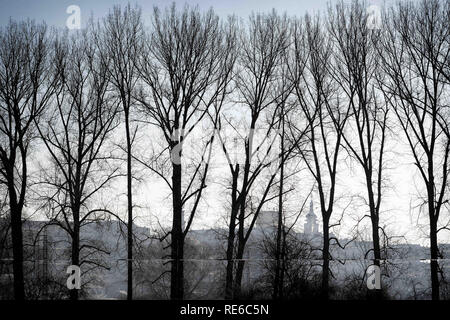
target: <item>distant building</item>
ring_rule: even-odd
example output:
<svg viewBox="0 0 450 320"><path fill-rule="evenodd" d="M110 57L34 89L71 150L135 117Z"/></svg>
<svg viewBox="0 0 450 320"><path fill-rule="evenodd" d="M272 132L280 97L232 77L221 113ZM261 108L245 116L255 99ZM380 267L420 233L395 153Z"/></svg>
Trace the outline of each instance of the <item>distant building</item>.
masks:
<svg viewBox="0 0 450 320"><path fill-rule="evenodd" d="M261 211L258 216L258 217L256 221L256 225L260 228L265 231L272 231L277 229L278 223L278 211Z"/></svg>
<svg viewBox="0 0 450 320"><path fill-rule="evenodd" d="M314 212L313 206L313 202L311 199L310 204L310 208L308 213L306 216L306 222L304 225L304 234L317 234L318 232L318 227L317 218Z"/></svg>

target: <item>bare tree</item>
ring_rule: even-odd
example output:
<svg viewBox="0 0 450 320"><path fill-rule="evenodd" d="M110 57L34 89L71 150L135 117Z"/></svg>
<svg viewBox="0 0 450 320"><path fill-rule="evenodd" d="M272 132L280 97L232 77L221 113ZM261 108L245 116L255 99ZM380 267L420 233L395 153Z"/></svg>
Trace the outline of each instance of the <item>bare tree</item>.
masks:
<svg viewBox="0 0 450 320"><path fill-rule="evenodd" d="M372 225L372 240L373 246L365 255L372 251L375 265L379 266L381 257L380 240L380 228L379 224L383 182L383 158L385 151L386 136L388 115L388 107L378 98L381 94L376 88L376 78L379 71L377 53L374 46L378 37L378 30L371 30L367 22L366 8L362 2L355 2L347 6L341 1L336 7L329 9L329 32L336 45L333 64L331 68L331 74L340 85L345 97L350 102L352 121L343 135L344 145L350 155L355 158L363 170L364 174L367 193L367 201L369 209L369 215L364 215L362 219L369 217Z"/></svg>
<svg viewBox="0 0 450 320"><path fill-rule="evenodd" d="M9 216L7 198L7 194L5 186L1 183L0 187L2 194L2 198L0 201L0 274L7 274L10 267L10 224L11 220ZM11 286L3 286L0 292L0 298L5 299L13 296L12 290ZM7 281L3 280L3 284ZM10 281L10 279L7 280Z"/></svg>
<svg viewBox="0 0 450 320"><path fill-rule="evenodd" d="M134 60L139 53L138 43L142 34L141 10L128 5L123 10L119 7L114 7L104 20L97 36L97 41L101 55L103 60L108 63L109 80L113 85L120 100L124 117L124 122L126 137L126 145L123 151L126 153L127 173L127 264L128 271L127 290L127 299L132 301L133 297L133 194L132 185L133 177L132 166L133 154L132 149L135 139L138 127L132 128L131 119L131 115L133 111L133 94L138 78L138 74Z"/></svg>
<svg viewBox="0 0 450 320"><path fill-rule="evenodd" d="M231 211L228 223L228 231L226 257L227 261L225 295L226 299L238 298L241 293L241 285L244 267L245 263L243 259L245 248L259 214L264 205L280 195L274 195L269 194L278 182L276 178L281 166L289 156L293 148L286 145L281 156L273 146L282 125L280 114L286 112L284 106L293 88L292 82L287 75L286 61L289 44L289 21L286 15L280 16L274 11L269 14L255 14L250 17L247 28L240 33L240 37L237 70L234 80L237 92L236 97L237 105L240 109L240 115L236 121L232 114L227 117L224 113L221 118L225 120L240 138L233 139L234 147L227 145L225 139L221 137L222 147L227 158L232 178L231 189ZM237 151L237 139L242 141L242 157L237 164L230 157L230 149ZM255 208L248 207L251 202Z"/></svg>
<svg viewBox="0 0 450 320"><path fill-rule="evenodd" d="M284 269L281 265L285 263L284 259L286 247L286 238L287 234L285 228L285 224L283 212L283 202L285 179L285 166L288 159L286 158L285 149L286 136L285 132L286 118L286 110L284 102L281 106L280 111L279 119L281 127L281 131L279 135L280 139L280 165L278 199L278 216L276 238L275 257L276 261L274 281L273 286L274 286L273 297L274 299L283 298L283 287Z"/></svg>
<svg viewBox="0 0 450 320"><path fill-rule="evenodd" d="M292 72L296 67L290 67L295 64L295 50L291 42L286 51L283 64L283 70L279 79L281 87L286 86L291 88L285 92L285 95L280 97L278 107L278 122L279 151L278 160L279 165L278 196L278 216L275 246L275 263L273 285L273 299L283 298L284 292L284 281L286 273L286 265L290 263L286 261L287 241L294 226L298 220L303 209L304 203L299 210L295 210L297 213L293 224L287 227L288 212L285 202L287 193L300 188L297 180L290 182L290 178L296 178L300 170L300 161L294 161L300 158L296 150L303 147L307 142L305 136L309 128L309 123L301 131L297 131L294 137L290 136L289 125L296 116L296 100L292 93L296 83L300 80L298 72ZM292 31L290 40L292 41L294 32ZM297 67L304 67L304 66L297 65Z"/></svg>
<svg viewBox="0 0 450 320"><path fill-rule="evenodd" d="M118 104L109 87L109 77L108 66L100 57L89 31L85 31L70 38L61 37L56 41L55 48L56 54L55 65L58 81L54 106L46 111L46 126L37 127L50 156L50 165L43 173L41 184L46 193L41 195L45 201L44 207L49 211L49 225L57 225L67 232L71 241L71 263L80 267L84 265L83 274L87 274L94 267L108 268L94 257L98 252L109 253L104 249L79 237L81 228L111 213L106 209L94 204L96 195L115 177L119 174L118 168L112 168L110 162L111 154L105 150L111 132L119 124L117 120ZM78 290L74 289L70 291L70 299L78 300Z"/></svg>
<svg viewBox="0 0 450 320"><path fill-rule="evenodd" d="M234 62L234 31L232 27L228 30L221 26L218 16L211 10L202 15L197 8L184 7L180 12L173 5L163 13L156 7L152 17L152 30L148 38L142 45L145 49L140 56L136 64L142 81L142 89L136 98L149 118L149 123L156 126L164 136L166 146L162 152L167 152L171 160L172 178L170 182L159 169L151 165L146 166L164 179L171 191L173 211L172 228L170 232L171 262L171 299L182 299L184 295L184 241L192 223L205 187L214 136L212 133L201 147L201 159L194 166L192 174L188 174L187 168L183 170L183 153L186 148L186 142L198 125L211 118L215 130L219 112L225 98ZM182 225L183 217L183 209L189 202L191 203L184 230Z"/></svg>
<svg viewBox="0 0 450 320"><path fill-rule="evenodd" d="M300 239L298 234L294 232L293 228L300 216L306 201L301 206L300 211L294 214L294 223L290 225L284 218L283 220L282 237L279 246L276 234L278 232L265 234L261 246L266 258L262 261L265 272L263 279L269 285L273 291L272 299L308 299L315 298L320 292L320 275L314 267L313 261L318 258L313 246L307 239ZM274 279L278 277L277 281Z"/></svg>
<svg viewBox="0 0 450 320"><path fill-rule="evenodd" d="M273 280L273 299L284 299L286 292L286 285L285 280L287 280L288 291L293 284L289 283L293 276L289 273L295 273L309 265L308 274L312 266L311 261L299 261L298 264L294 261L289 260L304 258L306 260L312 256L312 249L306 257L304 256L306 247L310 247L307 241L300 241L296 239L297 235L293 229L304 210L307 198L303 202L299 209L288 217L287 210L283 210L286 205L284 203L285 197L283 191L285 182L284 171L284 166L288 159L284 159L284 129L280 132L282 133L280 150L282 156L280 166L280 176L278 196L278 217L275 243L270 238L274 237L270 234L268 239L265 239L264 250L269 256L275 258L275 266L268 265L268 269L274 273ZM298 243L298 249L292 248ZM288 218L294 219L289 223Z"/></svg>
<svg viewBox="0 0 450 320"><path fill-rule="evenodd" d="M8 25L0 30L0 183L7 188L11 225L11 232L13 249L14 295L16 300L24 300L23 245L22 222L28 184L28 157L31 150L31 142L35 135L34 123L39 121L41 113L50 100L53 92L50 58L51 52L48 43L47 27L30 21L18 23L11 20Z"/></svg>
<svg viewBox="0 0 450 320"><path fill-rule="evenodd" d="M297 67L293 70L300 73L300 80L295 83L295 93L303 119L309 124L310 129L307 135L308 147L302 147L298 150L314 179L319 196L323 227L322 270L322 298L328 299L329 290L330 260L330 228L334 225L330 225L330 220L335 204L336 180L339 158L344 130L351 109L340 101L337 85L330 72L331 55L333 48L329 36L325 31L321 19L317 16L313 18L306 16L303 29L297 26L294 36L295 54ZM297 126L291 123L291 129L294 134Z"/></svg>
<svg viewBox="0 0 450 320"><path fill-rule="evenodd" d="M440 256L438 245L438 232L443 229L439 228L439 220L442 210L443 204L449 200L445 198L448 176L448 161L450 150L450 141L445 133L445 111L448 106L448 85L441 67L449 55L448 38L448 25L447 21L449 6L448 2L431 0L414 4L410 2L400 3L386 14L383 21L385 26L379 52L387 79L381 86L385 95L390 102L408 141L414 161L426 188L426 194L423 205L428 208L430 247L432 300L439 300L439 277L440 269L438 260Z"/></svg>

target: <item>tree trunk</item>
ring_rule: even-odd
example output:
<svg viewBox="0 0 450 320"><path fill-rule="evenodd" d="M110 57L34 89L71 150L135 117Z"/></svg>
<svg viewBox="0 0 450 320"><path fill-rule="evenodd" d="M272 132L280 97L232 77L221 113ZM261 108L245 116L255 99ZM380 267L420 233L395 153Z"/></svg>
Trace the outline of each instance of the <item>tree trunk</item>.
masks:
<svg viewBox="0 0 450 320"><path fill-rule="evenodd" d="M380 244L379 231L379 221L378 216L373 216L371 217L372 225L372 236L373 242L374 260L374 264L378 266L380 266L381 254Z"/></svg>
<svg viewBox="0 0 450 320"><path fill-rule="evenodd" d="M371 216L372 226L373 252L374 250L374 265L380 267L381 253L380 247L379 232L379 221L378 216ZM377 299L381 299L381 290L377 289L376 290L376 295Z"/></svg>
<svg viewBox="0 0 450 320"><path fill-rule="evenodd" d="M236 257L238 261L238 263L235 277L234 288L234 298L240 299L241 295L241 290L243 273L244 269L245 263L243 260L243 257L245 246L243 243L239 243Z"/></svg>
<svg viewBox="0 0 450 320"><path fill-rule="evenodd" d="M281 249L281 263L279 285L278 293L279 299L283 299L284 295L284 279L286 267L286 251L287 247L286 238L286 233L283 229L283 237Z"/></svg>
<svg viewBox="0 0 450 320"><path fill-rule="evenodd" d="M236 221L237 216L239 207L239 203L237 200L237 185L239 173L239 164L236 164L232 179L232 204L228 235L226 257L227 261L226 272L225 295L225 299L229 300L233 298L233 280L234 262L233 258L235 237Z"/></svg>
<svg viewBox="0 0 450 320"><path fill-rule="evenodd" d="M375 198L372 187L372 181L368 173L366 172L367 189L368 191L369 205L371 222L372 230L372 238L374 258L374 265L380 267L381 253L379 231L379 215L376 209L375 202ZM381 299L381 290L375 289L376 293L375 295L376 299Z"/></svg>
<svg viewBox="0 0 450 320"><path fill-rule="evenodd" d="M439 258L438 250L437 235L437 227L438 215L436 211L435 202L435 188L433 162L433 155L431 152L428 156L428 176L429 180L426 186L427 186L428 209L430 225L430 256L431 260L430 267L431 276L432 296L432 300L440 300L440 289L438 273L439 272L439 268L437 259Z"/></svg>
<svg viewBox="0 0 450 320"><path fill-rule="evenodd" d="M273 286L273 298L274 300L278 299L279 295L280 279L280 267L281 263L280 262L281 240L281 214L279 211L278 216L278 222L277 231L276 242L275 261L276 259L275 272Z"/></svg>
<svg viewBox="0 0 450 320"><path fill-rule="evenodd" d="M247 186L249 167L249 162L247 157L245 169L244 174L244 178L242 190L240 196L240 209L239 218L238 241L238 246L236 258L238 261L235 278L234 285L234 298L240 298L241 294L242 279L245 262L244 263L243 258L245 247L245 243L244 228L246 195L245 192Z"/></svg>
<svg viewBox="0 0 450 320"><path fill-rule="evenodd" d="M79 256L80 250L79 251L80 243L80 233L79 214L79 210L75 209L73 213L74 223L73 228L72 241L71 260L71 264L73 265L80 266ZM73 289L69 291L70 295L70 300L78 300L79 296L79 290L77 289Z"/></svg>
<svg viewBox="0 0 450 320"><path fill-rule="evenodd" d="M240 207L239 218L238 241L238 248L236 257L238 262L234 284L234 298L240 298L241 292L242 279L245 262L242 260L245 248L245 242L246 242L244 233L245 221L245 214L247 195L247 188L250 170L250 162L253 139L253 131L255 127L255 119L253 119L250 127L251 131L246 148L246 156L244 170L244 174L241 192L239 196L239 202Z"/></svg>
<svg viewBox="0 0 450 320"><path fill-rule="evenodd" d="M370 176L371 171L366 171L366 182L368 195L370 214L371 221L372 227L372 237L374 257L374 265L380 266L381 253L379 235L379 216L376 210L375 201L375 196L372 187L372 180Z"/></svg>
<svg viewBox="0 0 450 320"><path fill-rule="evenodd" d="M127 300L133 300L133 216L132 209L133 211L132 198L132 179L131 146L131 137L129 123L129 110L125 107L125 122L126 132L127 154L127 191L128 211L127 234L127 273L128 271L127 280Z"/></svg>
<svg viewBox="0 0 450 320"><path fill-rule="evenodd" d="M22 213L23 203L17 199L17 195L15 187L14 166L15 155L11 155L11 162L9 165L5 165L8 178L8 190L10 207L11 231L13 251L13 264L14 286L14 295L16 300L24 300L25 298L23 264L23 242L22 219Z"/></svg>
<svg viewBox="0 0 450 320"><path fill-rule="evenodd" d="M12 195L10 190L11 225L11 231L13 250L13 263L14 285L14 294L15 300L20 301L25 299L24 286L23 261L23 245L22 222L22 211L17 204L15 192Z"/></svg>
<svg viewBox="0 0 450 320"><path fill-rule="evenodd" d="M437 231L437 223L435 218L430 216L430 251L431 261L430 265L431 273L432 297L432 300L440 300L440 288L438 275L439 269L438 260L439 256L438 254ZM433 206L433 204L430 205Z"/></svg>
<svg viewBox="0 0 450 320"><path fill-rule="evenodd" d="M282 195L283 195L284 171L284 152L283 139L281 142L281 153L282 157L281 159L280 178L280 182L278 198L279 203L278 204L278 220L277 225L276 246L276 250L275 255L276 263L274 280L273 287L273 299L279 299L280 282L281 264L280 260L281 250L282 233L283 223L283 207L282 203L283 199Z"/></svg>
<svg viewBox="0 0 450 320"><path fill-rule="evenodd" d="M170 298L174 300L179 300L183 299L184 293L184 273L183 258L184 240L182 226L182 213L181 174L181 164L177 164L173 163L172 166L173 170L172 181L173 193L172 191L173 199L173 221L171 235L171 257L172 261L171 268L171 285Z"/></svg>
<svg viewBox="0 0 450 320"><path fill-rule="evenodd" d="M322 270L322 278L321 293L321 297L324 301L329 299L329 218L325 217L329 214L325 213L323 220L323 246L322 257L323 261Z"/></svg>

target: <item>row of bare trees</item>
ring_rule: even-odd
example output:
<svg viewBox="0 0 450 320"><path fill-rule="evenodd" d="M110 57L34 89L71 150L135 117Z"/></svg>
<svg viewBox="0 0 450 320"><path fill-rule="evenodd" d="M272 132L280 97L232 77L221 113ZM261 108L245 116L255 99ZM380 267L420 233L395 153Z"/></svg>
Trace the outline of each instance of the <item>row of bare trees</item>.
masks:
<svg viewBox="0 0 450 320"><path fill-rule="evenodd" d="M170 297L175 300L184 298L184 246L186 237L205 197L205 190L213 179L212 159L219 156L226 158L227 186L230 207L227 216L226 268L224 298L240 298L246 247L260 213L267 203L278 203L278 222L275 246L274 298L282 297L286 225L284 196L293 190L287 182L304 165L312 178L319 200L323 234L321 297L329 298L331 243L344 247L329 231L342 221L335 215L339 172L347 170L342 157L354 158L364 173L367 214L360 215L361 220L369 217L372 229L372 248L364 255L379 266L384 258L380 234L386 234L380 224L385 178L386 142L395 128L401 128L410 147L410 154L424 183L423 204L428 209L429 221L432 297L439 300L439 278L443 271L439 268L438 232L450 229L439 219L447 205L450 138L448 110L449 96L449 1L428 0L417 3L403 2L381 11L381 28L373 28L364 2L355 2L328 7L328 15L293 18L275 13L253 14L245 23L234 17L222 20L211 10L202 13L198 8L185 7L179 11L174 5L164 10L154 8L149 26L144 25L142 10L129 6L122 8L116 7L98 22L91 21L86 29L73 33L50 32L44 24L11 21L0 33L0 189L6 196L9 212L14 261L13 265L15 299L24 299L23 250L22 224L25 207L38 207L47 214L49 223L61 227L71 238L71 264L105 268L95 255L106 251L80 238L80 228L110 215L122 221L127 230L128 299L133 299L133 195L134 167L143 167L166 184L172 198L172 227L161 239L169 241ZM120 177L126 177L126 217L101 202L101 193ZM39 156L46 159L44 167L34 166L37 198L29 196L31 155L41 145L46 148ZM151 141L160 138L158 150L143 156L135 151L138 131ZM239 160L233 159L231 149L243 155ZM78 299L77 290L71 290L71 299ZM123 135L126 143L116 142Z"/></svg>

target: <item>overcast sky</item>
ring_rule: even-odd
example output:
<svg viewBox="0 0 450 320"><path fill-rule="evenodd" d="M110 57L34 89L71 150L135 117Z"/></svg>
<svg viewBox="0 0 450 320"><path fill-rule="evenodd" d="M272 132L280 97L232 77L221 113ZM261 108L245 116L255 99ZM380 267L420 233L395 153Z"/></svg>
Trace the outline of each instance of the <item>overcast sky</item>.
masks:
<svg viewBox="0 0 450 320"><path fill-rule="evenodd" d="M7 23L9 17L19 20L26 18L34 19L37 21L44 21L48 24L64 28L66 20L69 15L65 10L71 5L77 5L81 8L82 23L92 15L95 17L101 17L116 4L125 4L129 1L87 0L0 0L0 20L1 24ZM268 11L274 8L281 12L285 11L292 15L302 15L307 12L313 12L326 9L328 0L223 0L207 0L185 1L176 0L175 3L182 5L185 3L194 4L198 4L200 8L205 9L213 7L218 14L224 16L231 14L236 14L242 17L246 17L253 11ZM162 7L169 5L172 1L156 0L140 0L136 1L130 1L131 4L137 4L142 7L144 16L151 11L154 5ZM382 0L369 0L367 4L381 4Z"/></svg>
<svg viewBox="0 0 450 320"><path fill-rule="evenodd" d="M385 216L391 217L386 222L392 225L400 234L407 234L407 239L412 242L423 242L419 239L425 240L416 228L418 211L409 214L410 200L417 199L418 190L421 186L421 182L417 175L413 174L415 170L407 147L400 135L390 142L390 150L397 152L388 157L389 175L392 188L386 191L384 207ZM0 25L6 25L10 17L16 20L21 20L29 18L38 21L45 21L48 25L63 28L69 15L65 10L71 5L79 5L81 12L81 21L83 25L91 15L95 18L103 17L115 4L125 4L129 1L85 0L78 1L72 0L41 0L37 1L13 0L0 0ZM212 0L187 1L190 4L198 4L200 8L205 10L212 6L221 17L234 13L245 19L253 11L259 11L266 12L274 8L280 13L285 11L290 15L302 16L307 12L314 12L326 10L328 0L230 0L226 1ZM169 208L161 205L168 202L168 192L164 192L163 186L150 179L146 186L139 187L139 194L137 198L141 198L142 205L150 207L155 215L166 214L170 216ZM223 210L223 200L220 196L223 186L216 180L207 194L210 200L208 206L194 223L194 228L208 227L217 225L218 220L217 210ZM342 194L348 193L365 195L365 188L360 174L343 173L341 177L340 186ZM131 1L130 4L138 4L143 10L143 17L147 20L154 5L165 7L171 3L163 0L151 1L144 1ZM350 208L352 214L356 216L364 213L367 208L360 206ZM368 4L381 5L381 0L370 0ZM442 234L441 240L449 242L449 235ZM175 1L179 6L183 5L186 1ZM303 219L299 224L300 230L303 225ZM222 175L216 171L216 178ZM315 207L318 215L318 206L316 202ZM310 186L305 186L306 193ZM213 195L218 193L219 197Z"/></svg>

